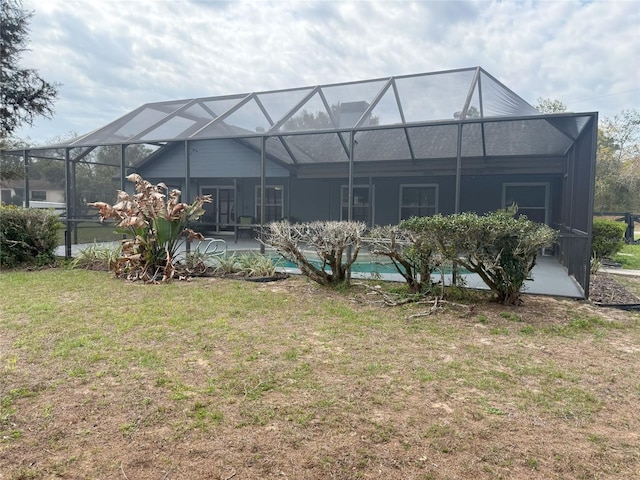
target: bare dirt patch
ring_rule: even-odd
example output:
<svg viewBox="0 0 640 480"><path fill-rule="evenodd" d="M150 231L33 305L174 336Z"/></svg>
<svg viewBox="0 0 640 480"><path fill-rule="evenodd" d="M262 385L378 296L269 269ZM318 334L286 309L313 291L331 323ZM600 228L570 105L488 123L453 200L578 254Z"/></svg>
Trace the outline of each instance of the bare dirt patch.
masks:
<svg viewBox="0 0 640 480"><path fill-rule="evenodd" d="M640 392L635 372L640 368L640 331L638 314L593 307L590 303L526 295L524 306L504 307L479 298L470 306L446 306L429 317L411 317L426 307L412 304L392 308L369 304L363 290L332 291L296 277L273 283L252 283L206 278L169 286L131 285L97 272L84 272L77 286L63 273L42 274L46 289L31 277L24 286L30 292L52 290L52 299L26 301L26 295L7 290L0 312L0 479L56 478L133 479L286 479L427 478L619 479L640 477ZM77 294L91 284L93 298Z"/></svg>

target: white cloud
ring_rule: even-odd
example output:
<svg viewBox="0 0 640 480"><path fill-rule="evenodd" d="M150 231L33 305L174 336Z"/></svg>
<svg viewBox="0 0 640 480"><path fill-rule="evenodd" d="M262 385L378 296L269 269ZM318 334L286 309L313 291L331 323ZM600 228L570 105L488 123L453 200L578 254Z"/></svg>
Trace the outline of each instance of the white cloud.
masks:
<svg viewBox="0 0 640 480"><path fill-rule="evenodd" d="M29 0L25 6L36 11L31 26L31 51L24 55L24 65L39 70L44 79L62 83L53 121L39 120L34 128L18 132L39 142L71 130L83 133L101 126L147 102L248 92L381 77L480 65L532 104L539 96L561 99L574 111L597 111L610 116L623 108L640 107L640 9L636 1L565 1L543 2L522 1L416 2L237 2L146 0Z"/></svg>

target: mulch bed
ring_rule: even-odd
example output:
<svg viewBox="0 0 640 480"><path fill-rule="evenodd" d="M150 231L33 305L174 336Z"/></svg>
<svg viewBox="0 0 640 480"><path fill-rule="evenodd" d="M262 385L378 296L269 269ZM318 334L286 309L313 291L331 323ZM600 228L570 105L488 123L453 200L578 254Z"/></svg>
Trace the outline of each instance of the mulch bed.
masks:
<svg viewBox="0 0 640 480"><path fill-rule="evenodd" d="M595 303L624 305L627 304L640 304L640 298L628 291L625 287L621 285L615 280L614 275L603 273L598 273L591 276L590 289L590 300Z"/></svg>

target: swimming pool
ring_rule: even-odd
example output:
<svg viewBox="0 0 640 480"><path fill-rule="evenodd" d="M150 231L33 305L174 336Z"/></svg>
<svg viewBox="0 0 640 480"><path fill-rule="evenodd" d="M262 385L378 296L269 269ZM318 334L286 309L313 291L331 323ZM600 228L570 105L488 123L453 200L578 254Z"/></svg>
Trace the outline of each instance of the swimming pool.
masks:
<svg viewBox="0 0 640 480"><path fill-rule="evenodd" d="M366 276L375 277L389 275L400 275L394 264L389 261L385 261L369 256L359 256L352 266L350 271ZM286 271L299 270L295 263L285 259L274 253L271 258L276 267L284 269ZM448 275L452 273L452 266L449 264L443 266L443 269L436 269L431 274L439 276L442 274ZM319 259L310 259L310 263L320 269L321 263ZM458 274L466 274L471 273L459 266L458 269ZM405 272L403 267L399 265L403 273ZM330 270L327 266L324 270L328 271Z"/></svg>

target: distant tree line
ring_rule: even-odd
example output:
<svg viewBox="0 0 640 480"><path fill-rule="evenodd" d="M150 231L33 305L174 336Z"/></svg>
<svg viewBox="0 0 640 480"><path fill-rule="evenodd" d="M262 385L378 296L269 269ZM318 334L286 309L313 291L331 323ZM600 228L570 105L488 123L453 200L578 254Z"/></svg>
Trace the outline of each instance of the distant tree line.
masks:
<svg viewBox="0 0 640 480"><path fill-rule="evenodd" d="M600 120L597 141L596 176L594 208L595 212L623 212L640 213L640 109L625 109L611 118L605 117ZM537 108L543 113L557 113L566 111L566 106L559 100L539 98Z"/></svg>

